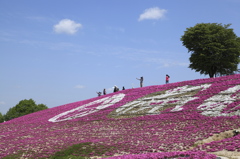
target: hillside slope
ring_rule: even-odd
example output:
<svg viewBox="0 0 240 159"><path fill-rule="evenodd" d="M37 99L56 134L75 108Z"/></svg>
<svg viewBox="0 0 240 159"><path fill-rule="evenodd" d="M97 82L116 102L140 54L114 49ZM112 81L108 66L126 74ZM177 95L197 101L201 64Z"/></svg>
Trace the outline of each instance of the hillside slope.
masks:
<svg viewBox="0 0 240 159"><path fill-rule="evenodd" d="M148 154L153 156L169 153L176 156L177 152L184 151L190 154L194 152L206 154L219 154L229 156L225 151L232 152L238 156L240 153L240 135L234 136L233 130L240 130L240 74L235 75L206 79L201 79L168 84L164 85L149 86L141 88L129 89L82 101L67 104L34 113L0 124L0 158L13 154L19 153L25 158L35 158L48 157L52 155L56 152L75 144L89 142L96 146L100 145L105 147L103 155L108 156L127 154L133 158L135 154ZM88 156L96 156L97 154L92 153Z"/></svg>

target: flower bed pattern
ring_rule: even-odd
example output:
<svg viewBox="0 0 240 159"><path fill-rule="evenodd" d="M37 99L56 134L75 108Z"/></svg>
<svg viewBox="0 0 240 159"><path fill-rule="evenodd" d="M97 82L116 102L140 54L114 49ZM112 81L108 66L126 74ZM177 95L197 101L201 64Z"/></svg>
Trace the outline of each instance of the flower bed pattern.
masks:
<svg viewBox="0 0 240 159"><path fill-rule="evenodd" d="M184 151L189 152L189 155L196 151L195 155L198 154L210 153L222 150L235 151L240 152L240 135L217 141L197 146L195 142L209 137L215 134L226 131L240 128L240 74L235 75L206 79L201 79L168 84L164 85L150 86L141 88L129 89L82 101L63 105L34 113L0 124L0 158L12 154L22 151L25 158L34 158L47 157L62 149L74 144L85 142L99 143L107 147L111 146L115 148L107 151L105 155L110 156L117 154L127 154L134 159L134 154L153 155L160 155L168 153L174 156L177 152Z"/></svg>
<svg viewBox="0 0 240 159"><path fill-rule="evenodd" d="M207 152L199 151L189 151L187 152L168 152L156 153L138 154L130 154L121 156L117 156L106 158L109 159L123 159L121 158L128 159L169 159L173 158L184 159L216 159L216 155L210 154L205 153Z"/></svg>

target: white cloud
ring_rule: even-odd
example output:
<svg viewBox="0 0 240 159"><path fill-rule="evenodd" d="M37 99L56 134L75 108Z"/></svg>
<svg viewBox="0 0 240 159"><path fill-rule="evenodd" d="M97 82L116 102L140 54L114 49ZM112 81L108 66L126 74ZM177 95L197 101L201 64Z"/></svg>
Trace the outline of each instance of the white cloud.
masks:
<svg viewBox="0 0 240 159"><path fill-rule="evenodd" d="M78 23L75 22L69 19L65 19L61 20L58 24L54 25L54 27L53 27L55 32L60 34L63 33L68 34L72 34L72 35L76 33L78 30L78 29L82 28L82 24Z"/></svg>
<svg viewBox="0 0 240 159"><path fill-rule="evenodd" d="M141 21L147 19L159 19L164 18L165 14L166 14L167 10L158 8L159 7L155 7L153 8L149 8L144 11L145 12L141 14L138 20L139 21Z"/></svg>
<svg viewBox="0 0 240 159"><path fill-rule="evenodd" d="M82 85L81 85L76 85L75 88L80 89L82 89L86 87Z"/></svg>

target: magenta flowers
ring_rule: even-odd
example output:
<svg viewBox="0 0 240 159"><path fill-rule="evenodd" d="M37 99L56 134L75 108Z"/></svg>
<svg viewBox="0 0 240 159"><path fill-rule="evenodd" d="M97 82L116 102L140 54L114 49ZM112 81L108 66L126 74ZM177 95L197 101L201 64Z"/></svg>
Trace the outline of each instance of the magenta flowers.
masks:
<svg viewBox="0 0 240 159"><path fill-rule="evenodd" d="M207 143L197 144L195 143L214 135L226 131L240 128L240 74L234 75L216 78L192 80L164 85L149 86L140 88L129 89L82 101L67 104L56 107L31 114L0 124L0 158L14 153L23 152L25 158L36 158L47 157L62 149L77 143L90 142L103 145L114 148L108 150L105 155L112 156L115 154L124 155L128 158L135 158L139 155L155 158L161 156L173 157L180 155L185 151L185 155L192 155L196 158L201 155L210 158L215 156L208 153L224 150L240 152L240 144L239 135L235 136L230 136L220 140Z"/></svg>

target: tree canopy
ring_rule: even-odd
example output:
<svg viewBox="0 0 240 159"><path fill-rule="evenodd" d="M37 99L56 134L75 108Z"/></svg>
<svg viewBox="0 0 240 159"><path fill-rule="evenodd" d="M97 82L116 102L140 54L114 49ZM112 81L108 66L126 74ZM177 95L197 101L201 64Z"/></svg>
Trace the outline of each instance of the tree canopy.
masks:
<svg viewBox="0 0 240 159"><path fill-rule="evenodd" d="M23 100L22 100L14 107L10 108L6 114L5 114L4 118L6 121L22 116L35 112L49 108L47 106L43 104L39 104L37 105L33 99L28 99L30 100L25 99Z"/></svg>
<svg viewBox="0 0 240 159"><path fill-rule="evenodd" d="M188 50L191 54L190 59L189 57L190 63L189 68L190 68L201 74L209 75L211 78L218 74L223 75L227 75L231 74L238 69L239 58L240 54L240 38L236 36L232 29L229 28L230 24L225 25L214 23L199 23L193 27L187 28L184 34L181 38L182 43Z"/></svg>

